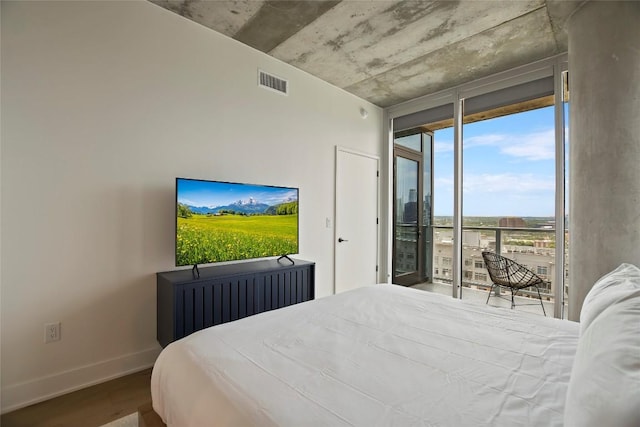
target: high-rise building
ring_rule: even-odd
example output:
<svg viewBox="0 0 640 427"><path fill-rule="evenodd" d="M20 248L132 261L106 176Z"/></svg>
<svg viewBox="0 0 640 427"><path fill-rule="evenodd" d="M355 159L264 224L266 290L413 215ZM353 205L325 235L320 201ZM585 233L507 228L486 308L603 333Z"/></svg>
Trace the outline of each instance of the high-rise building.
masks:
<svg viewBox="0 0 640 427"><path fill-rule="evenodd" d="M526 226L526 222L520 217L505 217L499 219L499 227L518 228L525 228Z"/></svg>

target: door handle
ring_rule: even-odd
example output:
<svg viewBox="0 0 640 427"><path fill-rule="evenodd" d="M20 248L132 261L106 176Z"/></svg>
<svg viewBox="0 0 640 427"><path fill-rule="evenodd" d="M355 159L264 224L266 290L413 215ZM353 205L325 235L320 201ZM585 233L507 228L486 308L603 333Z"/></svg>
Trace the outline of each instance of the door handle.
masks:
<svg viewBox="0 0 640 427"><path fill-rule="evenodd" d="M338 237L338 241L339 243L343 242L347 242L349 240L344 239L340 237L339 239Z"/></svg>

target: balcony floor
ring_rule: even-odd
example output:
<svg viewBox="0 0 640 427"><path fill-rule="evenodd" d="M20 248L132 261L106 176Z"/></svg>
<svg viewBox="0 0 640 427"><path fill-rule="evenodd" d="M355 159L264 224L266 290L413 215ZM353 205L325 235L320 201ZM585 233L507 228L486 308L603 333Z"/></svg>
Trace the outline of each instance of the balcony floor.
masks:
<svg viewBox="0 0 640 427"><path fill-rule="evenodd" d="M513 310L516 310L538 315L544 315L538 299L516 296L515 300L516 306ZM462 299L471 303L485 305L487 299L488 291L464 287L462 290ZM413 288L438 293L449 296L452 296L452 285L439 283L421 283L411 286ZM487 305L509 309L511 308L510 297L510 292L502 290L502 296L510 299L508 300L497 297L491 297ZM552 301L542 300L547 317L553 317L554 310ZM519 304L534 304L532 305L517 305Z"/></svg>

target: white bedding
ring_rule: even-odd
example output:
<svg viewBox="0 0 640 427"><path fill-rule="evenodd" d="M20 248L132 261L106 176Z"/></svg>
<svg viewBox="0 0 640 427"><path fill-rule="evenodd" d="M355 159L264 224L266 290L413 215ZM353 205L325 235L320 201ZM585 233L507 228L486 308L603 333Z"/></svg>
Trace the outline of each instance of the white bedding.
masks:
<svg viewBox="0 0 640 427"><path fill-rule="evenodd" d="M373 285L333 296L264 313L203 330L171 344L162 351L153 369L151 385L153 408L169 426L336 426L345 425L368 426L559 426L563 424L564 402L578 339L578 323L529 315L520 311L472 305L449 297L393 285Z"/></svg>

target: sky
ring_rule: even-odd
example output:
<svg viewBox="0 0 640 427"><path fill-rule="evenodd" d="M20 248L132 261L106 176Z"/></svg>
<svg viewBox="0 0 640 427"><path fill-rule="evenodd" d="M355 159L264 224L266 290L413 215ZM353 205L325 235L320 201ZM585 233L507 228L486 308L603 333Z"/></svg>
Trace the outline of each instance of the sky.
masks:
<svg viewBox="0 0 640 427"><path fill-rule="evenodd" d="M198 207L215 207L228 205L239 200L248 201L251 197L257 202L273 205L281 203L286 201L297 200L298 194L298 189L245 184L229 183L212 181L190 180L178 179L177 188L177 196L178 202Z"/></svg>
<svg viewBox="0 0 640 427"><path fill-rule="evenodd" d="M554 107L539 109L463 125L463 216L555 216L555 200ZM434 216L453 215L453 127L434 132Z"/></svg>

